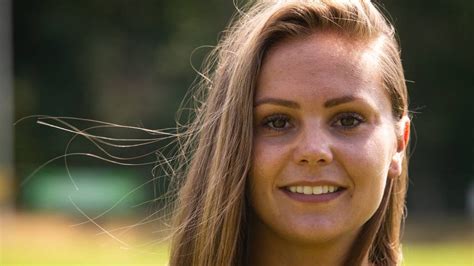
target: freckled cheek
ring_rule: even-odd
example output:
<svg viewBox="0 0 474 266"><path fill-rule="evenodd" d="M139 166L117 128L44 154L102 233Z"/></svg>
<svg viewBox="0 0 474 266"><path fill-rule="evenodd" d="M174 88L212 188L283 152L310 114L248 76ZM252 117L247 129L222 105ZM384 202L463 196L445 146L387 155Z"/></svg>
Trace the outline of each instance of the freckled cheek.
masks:
<svg viewBox="0 0 474 266"><path fill-rule="evenodd" d="M359 169L363 169L372 166L372 162L374 159L374 152L371 148L367 143L362 143L350 142L348 143L339 143L339 145L335 147L334 151L336 159L344 164L346 168L352 169L354 170Z"/></svg>
<svg viewBox="0 0 474 266"><path fill-rule="evenodd" d="M386 177L388 170L387 156L384 147L376 141L368 141L364 143L345 145L343 148L339 149L339 157L346 170L351 177L356 186L365 186L365 184L381 185L380 182Z"/></svg>
<svg viewBox="0 0 474 266"><path fill-rule="evenodd" d="M285 160L284 150L276 145L271 145L267 143L255 141L255 143L252 158L252 162L251 175L253 180L253 184L256 180L254 179L264 179L267 181L271 182L275 179L287 160ZM263 180L259 180L260 182Z"/></svg>
<svg viewBox="0 0 474 266"><path fill-rule="evenodd" d="M381 201L386 184L386 180L388 168L386 166L386 152L384 147L379 145L381 143L372 139L372 141L363 142L348 148L345 152L341 152L343 166L352 183L353 187L350 191L350 195L354 200L354 205L352 209L365 222L371 217L378 207Z"/></svg>

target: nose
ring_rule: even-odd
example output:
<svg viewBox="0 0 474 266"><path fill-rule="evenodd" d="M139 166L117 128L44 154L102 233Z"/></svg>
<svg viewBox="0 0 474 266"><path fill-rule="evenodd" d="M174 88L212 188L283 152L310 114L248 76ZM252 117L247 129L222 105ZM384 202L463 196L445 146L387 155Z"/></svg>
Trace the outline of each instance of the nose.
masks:
<svg viewBox="0 0 474 266"><path fill-rule="evenodd" d="M326 165L332 162L333 158L332 146L331 139L328 132L325 132L321 127L316 125L317 126L308 127L303 130L300 135L297 139L296 147L294 151L294 159L297 164L302 165L321 166Z"/></svg>

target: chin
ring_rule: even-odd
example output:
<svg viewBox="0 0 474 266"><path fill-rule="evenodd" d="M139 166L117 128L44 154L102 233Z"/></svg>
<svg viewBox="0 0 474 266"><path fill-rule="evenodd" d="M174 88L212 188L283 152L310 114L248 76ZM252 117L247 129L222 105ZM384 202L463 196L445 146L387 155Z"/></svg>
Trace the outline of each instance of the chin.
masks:
<svg viewBox="0 0 474 266"><path fill-rule="evenodd" d="M359 230L346 231L339 227L334 225L321 223L323 224L315 224L312 226L301 226L300 229L293 233L293 239L296 243L298 242L302 244L311 244L313 245L324 244L335 241L339 239L343 238L348 235L355 235Z"/></svg>
<svg viewBox="0 0 474 266"><path fill-rule="evenodd" d="M287 223L264 223L260 220L258 225L265 227L263 230L268 232L284 241L296 246L300 245L309 246L327 245L329 243L334 242L338 242L343 239L346 239L351 242L353 241L362 227L358 228L355 225L354 228L347 228L347 222L341 221L336 221L332 219L327 219L323 220L312 217L305 217L297 220L293 220L286 218Z"/></svg>

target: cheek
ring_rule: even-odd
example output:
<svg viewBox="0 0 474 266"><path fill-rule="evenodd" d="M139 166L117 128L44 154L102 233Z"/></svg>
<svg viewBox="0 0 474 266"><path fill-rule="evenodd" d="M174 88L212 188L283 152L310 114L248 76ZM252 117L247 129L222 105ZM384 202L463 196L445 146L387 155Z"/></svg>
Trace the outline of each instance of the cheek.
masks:
<svg viewBox="0 0 474 266"><path fill-rule="evenodd" d="M383 136L387 135L381 134L381 136L373 137L362 145L347 147L343 156L345 157L345 166L346 171L351 177L354 187L353 196L356 204L355 209L364 210L366 217L364 220L370 218L379 206L382 199L388 177L388 173L391 160L392 145L387 140L391 139Z"/></svg>
<svg viewBox="0 0 474 266"><path fill-rule="evenodd" d="M288 153L284 146L278 145L260 140L257 138L254 142L254 147L252 157L252 164L249 175L249 187L248 194L251 206L258 215L259 216L267 216L265 215L277 210L274 195L274 191L277 187L278 182L284 177L284 173L288 161L286 158Z"/></svg>
<svg viewBox="0 0 474 266"><path fill-rule="evenodd" d="M252 158L252 165L250 175L255 178L251 178L251 183L259 182L263 179L268 181L273 180L278 176L278 174L285 165L286 159L286 154L285 149L278 145L274 145L258 139L254 140L254 146Z"/></svg>
<svg viewBox="0 0 474 266"><path fill-rule="evenodd" d="M387 130L380 130L374 132L369 136L362 139L353 139L347 143L343 143L339 148L339 156L343 158L341 161L345 164L344 166L349 174L373 181L375 179L386 178L393 154L394 148L396 142L391 140L396 137Z"/></svg>

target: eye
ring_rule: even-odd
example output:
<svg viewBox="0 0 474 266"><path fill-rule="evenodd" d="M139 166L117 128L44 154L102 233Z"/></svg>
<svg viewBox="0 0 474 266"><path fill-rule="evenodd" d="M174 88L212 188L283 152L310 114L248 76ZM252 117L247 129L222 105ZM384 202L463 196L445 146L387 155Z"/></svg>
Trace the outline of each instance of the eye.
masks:
<svg viewBox="0 0 474 266"><path fill-rule="evenodd" d="M346 129L354 128L358 126L366 120L360 115L356 113L344 113L337 116L336 115L335 122L332 124L336 126L336 127L340 127Z"/></svg>
<svg viewBox="0 0 474 266"><path fill-rule="evenodd" d="M278 114L277 115L273 115L265 118L262 122L262 125L267 128L272 130L276 130L278 131L286 129L291 127L290 120L286 115Z"/></svg>

